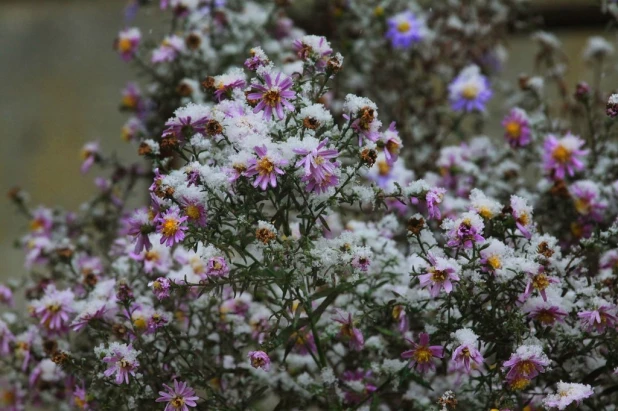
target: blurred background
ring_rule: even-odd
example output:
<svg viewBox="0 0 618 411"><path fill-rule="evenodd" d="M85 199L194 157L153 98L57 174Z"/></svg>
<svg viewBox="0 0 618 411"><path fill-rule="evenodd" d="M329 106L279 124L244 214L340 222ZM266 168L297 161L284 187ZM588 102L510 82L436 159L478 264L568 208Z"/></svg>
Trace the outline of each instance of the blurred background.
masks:
<svg viewBox="0 0 618 411"><path fill-rule="evenodd" d="M123 11L127 0L0 0L0 156L0 193L6 193L12 186L20 186L31 194L31 203L75 209L94 192L94 172L84 176L79 173L81 147L86 141L99 140L104 152L118 151L124 159L135 158L135 147L127 145L120 137L120 130L127 117L118 111L121 90L126 82L135 78L132 69L120 60L112 48L113 41L123 24ZM615 43L607 34L608 20L600 13L599 0L532 0L533 11L544 23L544 28L555 33L563 43L571 65L567 78L570 85L582 80L590 80L591 76L580 57L589 36L600 35ZM0 232L0 280L18 276L23 270L23 253L12 246L28 224L14 209L4 194L0 201L0 214L2 221ZM505 73L505 79L516 79L521 72L532 72L532 55L536 49L526 36L513 35L509 49L510 56ZM163 17L156 7L141 9L136 22L146 36L159 31L164 23ZM296 0L294 16L311 24L312 0ZM615 89L612 77L603 80L607 89Z"/></svg>

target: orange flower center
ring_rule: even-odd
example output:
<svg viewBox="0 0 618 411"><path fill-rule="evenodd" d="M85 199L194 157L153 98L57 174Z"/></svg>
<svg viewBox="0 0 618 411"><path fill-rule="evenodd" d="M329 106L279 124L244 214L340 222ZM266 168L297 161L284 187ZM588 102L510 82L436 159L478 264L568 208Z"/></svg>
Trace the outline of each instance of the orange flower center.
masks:
<svg viewBox="0 0 618 411"><path fill-rule="evenodd" d="M381 161L379 162L378 163L378 171L381 176L385 176L389 174L391 169L391 168L386 161Z"/></svg>
<svg viewBox="0 0 618 411"><path fill-rule="evenodd" d="M559 145L553 150L552 154L552 158L557 162L563 164L568 162L571 157L571 152L566 148L561 145Z"/></svg>
<svg viewBox="0 0 618 411"><path fill-rule="evenodd" d="M400 23L397 25L397 30L401 33L406 33L411 29L411 25L409 22L405 21Z"/></svg>
<svg viewBox="0 0 618 411"><path fill-rule="evenodd" d="M272 173L275 167L273 162L267 157L264 157L257 162L257 169L260 175L266 175Z"/></svg>
<svg viewBox="0 0 618 411"><path fill-rule="evenodd" d="M432 356L431 350L427 347L423 346L419 346L415 351L413 355L416 362L421 364L429 362L431 360Z"/></svg>
<svg viewBox="0 0 618 411"><path fill-rule="evenodd" d="M167 237L170 237L175 235L179 228L179 226L178 221L174 218L166 218L163 224L162 230L161 230L163 235Z"/></svg>
<svg viewBox="0 0 618 411"><path fill-rule="evenodd" d="M123 38L119 40L118 45L118 50L123 53L129 52L132 48L132 43L130 39L127 38Z"/></svg>
<svg viewBox="0 0 618 411"><path fill-rule="evenodd" d="M477 86L473 84L466 84L468 85L464 86L461 92L461 95L464 99L471 100L475 99L477 96L479 91Z"/></svg>
<svg viewBox="0 0 618 411"><path fill-rule="evenodd" d="M273 88L263 94L263 101L268 105L271 107L275 107L279 104L281 100L280 91L278 88Z"/></svg>
<svg viewBox="0 0 618 411"><path fill-rule="evenodd" d="M515 121L511 121L506 124L505 129L507 134L509 138L517 140L521 135L521 126L519 123Z"/></svg>
<svg viewBox="0 0 618 411"><path fill-rule="evenodd" d="M547 288L548 287L550 283L548 277L543 274L538 274L533 278L532 283L535 288L539 290L543 290Z"/></svg>

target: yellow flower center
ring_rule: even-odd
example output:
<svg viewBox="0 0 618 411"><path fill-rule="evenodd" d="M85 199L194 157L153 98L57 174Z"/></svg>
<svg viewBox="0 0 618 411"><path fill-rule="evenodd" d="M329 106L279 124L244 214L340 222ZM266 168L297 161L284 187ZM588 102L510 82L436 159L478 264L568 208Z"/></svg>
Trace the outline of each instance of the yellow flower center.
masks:
<svg viewBox="0 0 618 411"><path fill-rule="evenodd" d="M260 175L266 175L272 173L275 167L273 162L267 157L264 157L257 162L257 169Z"/></svg>
<svg viewBox="0 0 618 411"><path fill-rule="evenodd" d="M78 396L74 396L74 402L76 406L80 409L84 409L86 406L87 402L79 397Z"/></svg>
<svg viewBox="0 0 618 411"><path fill-rule="evenodd" d="M42 219L35 219L30 222L30 227L31 231L38 231L44 227L44 223L43 223Z"/></svg>
<svg viewBox="0 0 618 411"><path fill-rule="evenodd" d="M276 106L280 103L281 99L280 92L278 88L272 88L264 94L262 98L265 103L271 107L275 107Z"/></svg>
<svg viewBox="0 0 618 411"><path fill-rule="evenodd" d="M519 362L516 366L520 374L529 375L535 368L534 364L530 361L528 360L527 360Z"/></svg>
<svg viewBox="0 0 618 411"><path fill-rule="evenodd" d="M147 251L145 254L145 260L148 261L158 261L159 259L159 253L151 250L152 251Z"/></svg>
<svg viewBox="0 0 618 411"><path fill-rule="evenodd" d="M574 201L575 209L576 207L577 212L583 215L585 215L589 214L590 210L590 204L587 200L579 198L576 198Z"/></svg>
<svg viewBox="0 0 618 411"><path fill-rule="evenodd" d="M480 216L486 219L489 219L493 217L493 213L488 206L480 206L477 210Z"/></svg>
<svg viewBox="0 0 618 411"><path fill-rule="evenodd" d="M547 288L548 287L550 283L548 277L543 274L538 274L533 278L532 283L534 287L535 288L539 290L543 290Z"/></svg>
<svg viewBox="0 0 618 411"><path fill-rule="evenodd" d="M437 283L441 283L445 281L447 277L447 273L445 271L439 270L434 269L436 268L431 268L430 270L432 282L433 281Z"/></svg>
<svg viewBox="0 0 618 411"><path fill-rule="evenodd" d="M410 22L404 21L397 25L397 30L401 33L407 33L411 28Z"/></svg>
<svg viewBox="0 0 618 411"><path fill-rule="evenodd" d="M118 45L118 50L123 53L129 52L132 48L132 43L130 39L127 38L123 38L119 40Z"/></svg>
<svg viewBox="0 0 618 411"><path fill-rule="evenodd" d="M386 143L385 148L389 153L398 153L400 148L400 144L396 141L394 140L390 140Z"/></svg>
<svg viewBox="0 0 618 411"><path fill-rule="evenodd" d="M518 216L517 221L524 226L527 226L529 223L529 217L527 213L523 212Z"/></svg>
<svg viewBox="0 0 618 411"><path fill-rule="evenodd" d="M413 355L414 358L417 363L421 364L429 362L431 360L432 356L431 350L427 347L423 346L419 346L415 351Z"/></svg>
<svg viewBox="0 0 618 411"><path fill-rule="evenodd" d="M543 324L552 324L555 320L553 315L552 314L552 313L547 310L541 310L537 315L536 317L538 321L539 321Z"/></svg>
<svg viewBox="0 0 618 411"><path fill-rule="evenodd" d="M471 100L475 99L477 96L479 91L477 86L474 84L468 84L463 87L463 88L461 92L461 95L464 99Z"/></svg>
<svg viewBox="0 0 618 411"><path fill-rule="evenodd" d="M178 230L179 226L178 221L174 218L166 218L163 224L162 230L161 231L164 236L169 237L174 236Z"/></svg>
<svg viewBox="0 0 618 411"><path fill-rule="evenodd" d="M200 215L200 211L197 205L188 205L185 210L186 215L190 218L190 219L195 220L199 219Z"/></svg>
<svg viewBox="0 0 618 411"><path fill-rule="evenodd" d="M263 358L259 357L254 357L251 359L251 363L253 367L258 368L264 365L265 364L265 360Z"/></svg>
<svg viewBox="0 0 618 411"><path fill-rule="evenodd" d="M53 304L47 305L46 309L52 313L56 313L61 310L59 309L61 308L59 304L55 303Z"/></svg>
<svg viewBox="0 0 618 411"><path fill-rule="evenodd" d="M386 161L381 161L379 162L378 163L378 171L381 176L385 176L389 174L391 169L391 168Z"/></svg>
<svg viewBox="0 0 618 411"><path fill-rule="evenodd" d="M403 311L403 306L399 305L393 307L392 314L393 319L399 319L400 316L402 311Z"/></svg>
<svg viewBox="0 0 618 411"><path fill-rule="evenodd" d="M500 268L502 267L501 260L498 255L491 255L487 260L488 264L495 270Z"/></svg>
<svg viewBox="0 0 618 411"><path fill-rule="evenodd" d="M511 389L517 391L525 389L529 384L530 380L523 378L520 377L512 381L510 384Z"/></svg>
<svg viewBox="0 0 618 411"><path fill-rule="evenodd" d="M129 108L135 108L137 104L137 100L134 96L130 95L124 95L122 99L122 106Z"/></svg>
<svg viewBox="0 0 618 411"><path fill-rule="evenodd" d="M143 330L147 328L147 323L146 319L142 316L141 315L133 318L133 325L139 330Z"/></svg>
<svg viewBox="0 0 618 411"><path fill-rule="evenodd" d="M518 139L521 135L521 126L518 122L514 121L513 121L506 123L505 129L507 134L510 139L514 139L514 140Z"/></svg>
<svg viewBox="0 0 618 411"><path fill-rule="evenodd" d="M559 145L553 150L552 154L552 158L557 162L563 164L568 162L571 157L571 152L566 148L561 145Z"/></svg>

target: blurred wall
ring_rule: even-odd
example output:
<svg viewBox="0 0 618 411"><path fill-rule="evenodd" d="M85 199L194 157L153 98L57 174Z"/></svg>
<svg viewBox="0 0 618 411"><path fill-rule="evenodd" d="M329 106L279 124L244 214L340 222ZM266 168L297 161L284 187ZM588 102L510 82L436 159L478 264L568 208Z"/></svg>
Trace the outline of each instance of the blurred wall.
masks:
<svg viewBox="0 0 618 411"><path fill-rule="evenodd" d="M85 176L79 175L80 149L84 142L99 139L104 151L123 150L125 159L133 157L135 150L120 140L120 129L126 117L118 112L119 93L127 80L133 79L134 72L117 57L112 49L113 40L123 25L123 9L127 0L38 0L0 1L0 180L0 215L2 219L0 234L0 279L22 274L22 253L13 249L11 244L23 231L27 223L15 211L4 195L12 186L19 185L32 194L32 204L56 205L74 209L92 193L94 173ZM590 79L590 75L579 58L589 35L604 34L605 25L598 28L558 32L573 65L568 77L571 84L581 79ZM514 37L510 45L510 57L505 76L514 80L521 71L531 72L531 59L535 49L526 38ZM160 31L164 17L155 7L141 11L136 23L147 36L151 30ZM495 110L501 116L504 112L499 104ZM606 85L613 87L610 79L606 79ZM558 4L558 0L551 0L545 3Z"/></svg>

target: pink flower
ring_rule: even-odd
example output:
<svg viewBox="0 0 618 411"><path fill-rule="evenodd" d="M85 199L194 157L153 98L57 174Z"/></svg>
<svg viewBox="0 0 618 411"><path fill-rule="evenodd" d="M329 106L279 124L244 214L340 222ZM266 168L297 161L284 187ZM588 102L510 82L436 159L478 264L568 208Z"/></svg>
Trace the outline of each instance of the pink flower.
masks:
<svg viewBox="0 0 618 411"><path fill-rule="evenodd" d="M567 313L559 307L554 305L546 304L540 304L533 308L525 310L528 312L528 317L536 320L540 322L541 324L549 326L554 324L556 322L563 322L565 317L569 314Z"/></svg>
<svg viewBox="0 0 618 411"><path fill-rule="evenodd" d="M271 364L271 360L268 355L268 354L263 351L251 351L247 354L253 368L261 368L265 371L269 371Z"/></svg>
<svg viewBox="0 0 618 411"><path fill-rule="evenodd" d="M609 305L604 305L594 310L588 311L584 311L578 314L584 328L588 331L596 330L599 333L604 332L607 327L614 328L618 320L615 315L608 312L616 307Z"/></svg>
<svg viewBox="0 0 618 411"><path fill-rule="evenodd" d="M513 108L507 116L506 116L502 122L505 132L505 138L511 147L515 148L519 147L523 147L531 143L531 134L529 121L525 112L518 108Z"/></svg>
<svg viewBox="0 0 618 411"><path fill-rule="evenodd" d="M426 333L419 333L419 344L409 339L405 340L412 345L413 349L406 351L401 354L401 357L405 359L410 359L409 367L411 368L415 367L422 373L426 372L430 369L435 369L435 365L432 359L435 358L443 358L443 352L444 350L442 346L429 346L429 335Z"/></svg>
<svg viewBox="0 0 618 411"><path fill-rule="evenodd" d="M56 333L66 331L69 319L69 314L73 313L74 294L70 289L58 291L55 286L52 284L47 286L43 298L32 303L35 315L40 317L40 324L49 331Z"/></svg>
<svg viewBox="0 0 618 411"><path fill-rule="evenodd" d="M0 302L9 306L12 306L13 302L13 294L10 288L2 284L0 284Z"/></svg>
<svg viewBox="0 0 618 411"><path fill-rule="evenodd" d="M184 382L179 382L175 379L173 388L165 384L162 384L166 391L160 391L159 394L161 396L154 401L159 402L167 402L164 411L188 411L189 407L193 408L197 406L196 400L199 400L199 397L195 395L195 391Z"/></svg>
<svg viewBox="0 0 618 411"><path fill-rule="evenodd" d="M115 43L115 48L118 52L124 61L129 61L133 59L136 53L141 40L141 31L137 28L130 28L120 31Z"/></svg>
<svg viewBox="0 0 618 411"><path fill-rule="evenodd" d="M339 164L330 160L337 158L339 152L335 149L325 149L329 140L326 138L318 144L316 148L312 150L302 149L294 149L293 151L297 154L305 156L295 164L298 167L304 167L304 175L302 180L308 183L307 187L307 191L311 192L315 190L319 193L325 192L328 187L337 185L339 181L338 177L334 173Z"/></svg>
<svg viewBox="0 0 618 411"><path fill-rule="evenodd" d="M263 119L270 120L274 112L281 121L284 117L284 108L290 111L296 110L289 100L296 98L296 93L291 89L293 84L292 79L286 76L282 78L282 74L278 73L274 80L268 72L264 76L265 86L261 84L252 84L252 87L256 90L246 96L248 99L260 101L254 109L254 114L263 111Z"/></svg>
<svg viewBox="0 0 618 411"><path fill-rule="evenodd" d="M183 240L185 236L185 232L188 227L184 224L188 218L187 216L180 216L180 209L175 205L171 207L163 214L154 220L157 224L157 232L161 234L160 244L165 244L169 247Z"/></svg>
<svg viewBox="0 0 618 411"><path fill-rule="evenodd" d="M503 363L503 368L509 368L506 378L510 383L519 382L521 383L521 380L530 380L546 370L544 369L551 363L542 350L542 347L536 346L525 345L519 347L516 352L512 354L509 360Z"/></svg>
<svg viewBox="0 0 618 411"><path fill-rule="evenodd" d="M206 272L208 276L218 277L222 277L227 275L230 270L225 258L220 256L216 256L209 259L207 263Z"/></svg>
<svg viewBox="0 0 618 411"><path fill-rule="evenodd" d="M170 36L166 36L161 44L158 48L153 50L152 55L151 62L153 63L170 62L175 60L180 53L185 51L185 43L184 39L175 35Z"/></svg>
<svg viewBox="0 0 618 411"><path fill-rule="evenodd" d="M547 297L546 290L552 283L560 283L560 280L556 277L546 275L542 266L539 266L537 273L528 273L529 277L524 293L519 297L519 301L524 301L532 294L533 290L538 290L540 294L544 301L547 301Z"/></svg>
<svg viewBox="0 0 618 411"><path fill-rule="evenodd" d="M148 285L152 287L154 295L160 300L162 300L169 297L170 293L170 289L171 285L170 280L164 277L160 277Z"/></svg>
<svg viewBox="0 0 618 411"><path fill-rule="evenodd" d="M438 206L442 201L445 193L446 193L446 189L439 187L432 187L427 193L425 198L426 200L429 216L429 217L437 220L441 220L441 214L440 210Z"/></svg>
<svg viewBox="0 0 618 411"><path fill-rule="evenodd" d="M481 234L484 228L484 224L481 218L478 214L471 212L467 212L462 215L462 217L455 221L451 230L447 234L448 240L447 245L450 247L454 247L473 248L474 244L480 243L485 240Z"/></svg>
<svg viewBox="0 0 618 411"><path fill-rule="evenodd" d="M259 159L249 159L249 166L243 174L248 177L258 175L253 184L254 188L260 186L261 190L266 190L269 185L274 188L277 186L277 175L282 175L286 173L279 167L287 164L287 161L283 159L276 159L268 155L266 146L257 146L253 148L259 157Z"/></svg>
<svg viewBox="0 0 618 411"><path fill-rule="evenodd" d="M155 228L152 213L146 208L135 209L131 217L126 220L128 226L127 233L135 238L135 247L133 252L136 254L140 253L144 249L149 250L152 248L152 244L149 238L149 234L155 232Z"/></svg>
<svg viewBox="0 0 618 411"><path fill-rule="evenodd" d="M544 144L544 167L546 171L550 173L553 178L558 179L564 179L566 174L570 176L574 176L575 172L584 168L584 164L581 159L589 152L580 148L585 144L580 138L569 133L562 138L560 140L553 135L548 135Z"/></svg>
<svg viewBox="0 0 618 411"><path fill-rule="evenodd" d="M10 353L10 349L9 345L15 338L5 322L2 320L0 320L0 353L2 356L6 356Z"/></svg>
<svg viewBox="0 0 618 411"><path fill-rule="evenodd" d="M459 265L453 260L448 260L441 257L437 257L430 253L429 252L428 257L431 264L426 273L419 276L420 286L429 288L430 295L434 298L438 296L441 289L443 289L448 295L453 289L453 282L461 280L458 275Z"/></svg>
<svg viewBox="0 0 618 411"><path fill-rule="evenodd" d="M387 130L381 134L380 140L383 144L383 149L386 160L389 165L391 165L397 161L402 145L402 141L395 127L397 123L391 122Z"/></svg>
<svg viewBox="0 0 618 411"><path fill-rule="evenodd" d="M461 344L453 351L452 358L457 368L465 368L466 372L470 374L472 361L478 365L482 365L484 359L480 352L476 347L478 343L478 337L470 329L464 328L453 333L455 339Z"/></svg>
<svg viewBox="0 0 618 411"><path fill-rule="evenodd" d="M83 148L81 153L83 160L80 170L83 174L87 173L92 166L99 157L99 142L90 142L85 144Z"/></svg>
<svg viewBox="0 0 618 411"><path fill-rule="evenodd" d="M337 310L338 312L339 318L333 318L334 321L342 324L339 334L339 337L343 339L348 341L349 346L351 350L358 351L362 351L364 344L364 338L362 333L359 329L354 326L354 323L352 318L352 314L343 312L344 311Z"/></svg>
<svg viewBox="0 0 618 411"><path fill-rule="evenodd" d="M528 205L526 200L524 198L512 195L510 199L511 213L515 221L516 226L521 232L525 238L530 239L531 235L530 229L532 225L532 207Z"/></svg>
<svg viewBox="0 0 618 411"><path fill-rule="evenodd" d="M102 361L108 364L109 368L103 373L107 377L115 374L115 382L118 384L129 383L129 375L135 376L135 373L140 364L137 360L138 351L135 351L131 345L116 343L111 343L108 351Z"/></svg>

